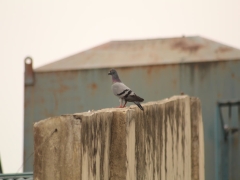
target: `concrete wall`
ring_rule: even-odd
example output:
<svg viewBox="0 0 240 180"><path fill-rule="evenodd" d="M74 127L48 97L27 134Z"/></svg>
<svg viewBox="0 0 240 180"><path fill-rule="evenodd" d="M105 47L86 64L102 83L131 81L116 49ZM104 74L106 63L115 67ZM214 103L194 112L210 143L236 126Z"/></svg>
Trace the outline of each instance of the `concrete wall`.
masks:
<svg viewBox="0 0 240 180"><path fill-rule="evenodd" d="M95 180L131 180L153 180L157 179L166 180L188 180L192 179L197 180L204 180L204 149L201 107L199 99L186 96L176 96L169 99L144 104L144 113L135 106L121 109L107 109L70 115L64 115L43 120L34 124L34 180L68 179Z"/></svg>

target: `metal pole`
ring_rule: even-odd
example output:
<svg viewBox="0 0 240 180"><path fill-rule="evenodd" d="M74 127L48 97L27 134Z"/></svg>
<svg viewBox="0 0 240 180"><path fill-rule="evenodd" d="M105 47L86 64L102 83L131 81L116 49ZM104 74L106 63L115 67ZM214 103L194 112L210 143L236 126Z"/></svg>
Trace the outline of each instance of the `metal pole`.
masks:
<svg viewBox="0 0 240 180"><path fill-rule="evenodd" d="M220 139L219 135L220 137L219 131L220 125L219 127L220 115L220 107L218 104L216 110L215 127L215 153L216 151L215 156L215 180L220 180L221 174L220 175L221 171L221 161L220 156L221 158L220 153L221 148L220 145ZM222 128L221 131L223 130Z"/></svg>
<svg viewBox="0 0 240 180"><path fill-rule="evenodd" d="M232 178L232 167L231 169L232 165L232 134L231 127L232 129L231 120L231 113L232 115L231 110L231 105L230 103L228 107L229 109L228 108L229 113L229 117L228 121L229 123L228 138L229 142L228 140L229 143L228 154L229 161L228 164L228 176L229 178L227 179L231 180Z"/></svg>

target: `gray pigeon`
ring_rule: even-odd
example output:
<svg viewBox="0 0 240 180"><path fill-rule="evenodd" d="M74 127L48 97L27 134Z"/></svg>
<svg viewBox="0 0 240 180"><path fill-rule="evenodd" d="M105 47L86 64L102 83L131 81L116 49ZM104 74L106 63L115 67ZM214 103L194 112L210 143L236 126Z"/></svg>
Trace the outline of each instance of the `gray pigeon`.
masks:
<svg viewBox="0 0 240 180"><path fill-rule="evenodd" d="M120 103L120 104L119 108L123 108L125 107L127 102L132 102L136 104L142 111L144 110L140 103L144 101L145 100L135 94L132 90L123 83L121 81L118 75L116 70L115 69L111 69L109 73L107 74L112 76L112 85L111 87L113 92L115 96L119 97Z"/></svg>

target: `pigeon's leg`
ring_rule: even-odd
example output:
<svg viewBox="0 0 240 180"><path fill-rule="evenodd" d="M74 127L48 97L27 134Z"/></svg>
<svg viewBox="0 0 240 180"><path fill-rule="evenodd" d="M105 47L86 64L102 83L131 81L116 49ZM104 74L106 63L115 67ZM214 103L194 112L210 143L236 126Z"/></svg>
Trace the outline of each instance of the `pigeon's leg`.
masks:
<svg viewBox="0 0 240 180"><path fill-rule="evenodd" d="M127 102L128 101L124 100L125 102L123 106L123 108L126 106Z"/></svg>
<svg viewBox="0 0 240 180"><path fill-rule="evenodd" d="M119 100L120 104L120 106L116 108L123 108L122 103L123 103L123 99L120 98Z"/></svg>

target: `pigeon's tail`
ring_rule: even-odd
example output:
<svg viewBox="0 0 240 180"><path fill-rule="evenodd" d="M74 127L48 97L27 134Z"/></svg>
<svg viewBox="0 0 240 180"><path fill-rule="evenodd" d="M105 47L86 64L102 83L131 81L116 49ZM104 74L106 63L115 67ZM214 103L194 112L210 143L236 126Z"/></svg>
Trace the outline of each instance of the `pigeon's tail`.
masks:
<svg viewBox="0 0 240 180"><path fill-rule="evenodd" d="M134 101L135 104L143 111L144 111L144 109L139 102Z"/></svg>

